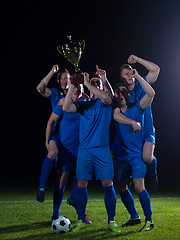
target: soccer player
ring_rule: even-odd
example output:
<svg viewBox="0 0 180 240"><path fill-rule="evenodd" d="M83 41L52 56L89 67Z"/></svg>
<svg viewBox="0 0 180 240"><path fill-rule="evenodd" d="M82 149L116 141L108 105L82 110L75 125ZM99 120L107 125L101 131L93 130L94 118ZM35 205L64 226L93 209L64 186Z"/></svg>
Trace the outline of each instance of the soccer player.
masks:
<svg viewBox="0 0 180 240"><path fill-rule="evenodd" d="M51 70L41 81L38 85L37 87L37 91L43 96L51 100L52 110L54 110L60 99L65 97L66 92L68 87L68 81L70 78L70 74L68 70L65 69L61 70L58 74L59 69L58 65L54 65ZM54 160L56 157L58 153L58 148L59 136L58 132L56 132L58 128L57 129L54 125L54 131L49 142L47 150L48 150L48 153L44 160L42 165L41 174L39 179L40 183L37 194L37 201L42 202L44 202L44 192L46 185L47 180L50 173L53 167ZM52 76L57 73L58 73L57 77L57 83L59 84L59 88L48 88L47 86Z"/></svg>
<svg viewBox="0 0 180 240"><path fill-rule="evenodd" d="M124 114L128 117L134 120L143 124L143 119L145 110L149 107L152 102L155 95L155 92L148 82L143 79L134 68L130 70L129 74L131 78L135 78L142 87L144 89L145 93L140 100L138 100L136 104L131 104L129 101L129 94L127 85L122 83L117 85L115 91L115 97L117 104L114 108L113 114L114 114L116 132L119 143L119 149L117 152L115 167L115 174L116 180L119 184L119 188L120 194L122 201L130 214L131 214L131 218L125 226L132 225L140 223L140 220L134 205L134 201L132 196L128 188L129 180L132 176L135 190L138 194L140 202L144 212L145 218L145 224L142 229L146 226L146 230L151 230L154 226L154 224L151 217L152 213L151 209L150 198L148 193L145 188L144 178L146 171L146 165L142 158L143 136L142 130L138 133L134 133L132 128L130 126L119 123L118 119L121 111Z"/></svg>
<svg viewBox="0 0 180 240"><path fill-rule="evenodd" d="M87 188L88 182L92 177L92 171L94 170L97 180L101 180L105 195L105 204L108 216L108 226L111 231L116 232L121 232L114 220L116 205L116 196L113 184L114 169L109 144L109 131L112 112L112 98L103 89L101 78L97 75L89 79L89 74L84 73L84 84L90 92L90 98L82 101L71 102L71 98L74 87L71 83L63 103L63 110L69 112L79 112L80 114L79 150L78 151L76 173L78 187L76 197L76 207L78 215L78 221L76 226L71 230L75 232L85 227L85 212L87 201ZM129 123L137 127L136 122L128 119ZM125 122L126 118L122 113L122 118Z"/></svg>
<svg viewBox="0 0 180 240"><path fill-rule="evenodd" d="M60 121L60 127L59 135L58 148L61 154L59 156L57 169L59 170L59 177L58 184L55 188L54 192L53 213L52 220L58 218L59 214L59 210L64 194L65 186L66 186L69 174L69 171L75 172L76 162L79 143L79 127L80 117L79 113L68 113L64 112L61 105L57 105L53 111L48 121L46 132L46 146L48 150L52 130L55 122ZM72 96L72 100L75 101L82 95L82 93L80 85L76 85L76 86L73 90Z"/></svg>
<svg viewBox="0 0 180 240"><path fill-rule="evenodd" d="M138 63L145 67L148 71L148 75L143 78L150 84L153 84L156 80L159 74L160 68L155 64L149 61L143 59L134 55L130 55L128 59L128 64L126 64L122 65L120 69L120 79L124 81L128 84L129 94L130 92L129 101L131 103L135 103L145 94L141 84L137 81L129 74L132 69L132 68L129 64L131 64ZM143 143L144 141L142 155L143 159L147 165L148 166L150 167L150 174L152 186L156 188L158 180L157 175L157 160L155 156L154 157L155 141L155 129L153 125L153 119L152 115L151 106L149 106L149 108L145 111L144 115L143 134Z"/></svg>

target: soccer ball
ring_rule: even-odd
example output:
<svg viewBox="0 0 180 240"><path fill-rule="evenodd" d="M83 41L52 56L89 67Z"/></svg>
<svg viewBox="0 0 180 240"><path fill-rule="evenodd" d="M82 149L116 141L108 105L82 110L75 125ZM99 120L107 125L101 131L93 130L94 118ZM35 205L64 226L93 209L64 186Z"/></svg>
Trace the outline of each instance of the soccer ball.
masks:
<svg viewBox="0 0 180 240"><path fill-rule="evenodd" d="M70 226L71 224L69 219L64 216L59 216L57 219L52 221L52 228L55 233L64 233L69 231L70 230Z"/></svg>

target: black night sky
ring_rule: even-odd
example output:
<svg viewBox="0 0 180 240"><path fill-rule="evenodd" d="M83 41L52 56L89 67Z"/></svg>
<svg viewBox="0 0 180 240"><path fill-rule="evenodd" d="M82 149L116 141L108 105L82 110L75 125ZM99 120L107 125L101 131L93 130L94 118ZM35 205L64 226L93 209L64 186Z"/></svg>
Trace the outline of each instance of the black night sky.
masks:
<svg viewBox="0 0 180 240"><path fill-rule="evenodd" d="M122 1L75 1L61 0L57 2L52 1L42 2L24 1L23 3L9 2L4 5L3 12L1 35L3 41L1 45L3 72L1 80L1 85L2 101L3 116L2 135L3 146L2 155L1 179L4 181L8 179L13 182L17 179L23 181L29 180L37 182L40 172L40 167L46 154L45 141L45 130L47 121L51 112L50 101L37 94L36 87L41 80L51 69L54 64L58 64L62 68L66 67L73 73L73 67L56 50L57 45L65 40L67 35L71 35L75 39L84 39L86 43L85 51L80 62L80 68L90 74L95 73L95 65L98 64L100 68L105 69L109 80L113 86L119 79L119 67L126 62L129 55L133 54L158 64L161 69L159 77L153 86L156 92L155 98L152 105L154 120L154 124L156 128L156 145L155 154L158 160L159 180L161 184L175 184L180 183L179 171L180 167L180 156L179 152L180 144L180 109L179 105L180 99L180 76L179 72L180 66L180 1L140 1L132 1L128 0ZM143 76L148 72L137 63L134 67ZM55 75L50 82L49 86L55 86ZM113 140L115 136L111 135L109 139Z"/></svg>

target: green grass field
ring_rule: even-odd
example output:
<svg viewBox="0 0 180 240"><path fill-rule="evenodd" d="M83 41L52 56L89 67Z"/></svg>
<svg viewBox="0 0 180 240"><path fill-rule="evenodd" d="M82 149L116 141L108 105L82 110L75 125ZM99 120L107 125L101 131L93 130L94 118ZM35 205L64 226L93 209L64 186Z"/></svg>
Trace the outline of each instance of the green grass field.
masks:
<svg viewBox="0 0 180 240"><path fill-rule="evenodd" d="M107 216L104 204L104 199L103 190L100 188L93 190L93 188L88 190L88 203L86 212L93 223L77 233L70 232L63 234L55 234L50 226L50 220L52 213L52 190L50 187L46 192L46 201L43 203L36 202L36 189L32 187L33 189L29 190L29 186L25 191L23 188L18 187L11 189L1 188L0 203L0 239L7 240L23 240L21 239L30 240L48 240L53 239L91 240L100 239L98 240L123 239L131 239L135 240L142 239L146 239L171 240L180 239L180 194L170 193L163 194L163 193L150 194L153 214L153 220L155 224L155 228L148 232L138 232L144 223L144 216L136 194L133 193L137 210L142 220L142 223L136 226L124 228L121 228L121 233L113 233L108 230L107 223ZM67 189L60 211L60 215L64 215L69 218L72 224L76 222L77 218L76 212L74 208L67 205L66 200L70 193L68 189ZM116 214L115 219L119 226L124 223L130 218L118 195Z"/></svg>

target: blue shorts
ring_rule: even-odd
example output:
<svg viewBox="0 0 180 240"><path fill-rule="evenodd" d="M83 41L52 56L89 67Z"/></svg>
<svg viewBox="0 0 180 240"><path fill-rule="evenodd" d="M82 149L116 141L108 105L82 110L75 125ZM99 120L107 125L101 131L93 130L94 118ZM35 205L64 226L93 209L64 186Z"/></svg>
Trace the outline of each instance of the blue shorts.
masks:
<svg viewBox="0 0 180 240"><path fill-rule="evenodd" d="M118 182L120 182L127 179L131 178L135 179L142 178L145 176L146 172L146 165L142 159L141 157L133 157L127 160L126 158L116 158L115 167L115 177Z"/></svg>
<svg viewBox="0 0 180 240"><path fill-rule="evenodd" d="M65 172L67 172L71 171L75 172L76 168L77 156L74 155L61 144L58 156L57 167L57 169L61 170Z"/></svg>
<svg viewBox="0 0 180 240"><path fill-rule="evenodd" d="M102 181L110 179L114 177L114 170L112 158L109 146L104 146L106 147L85 148L87 149L80 148L78 152L77 160L76 175L77 179L83 181L87 181L92 179L92 173L94 169L96 180L100 180Z"/></svg>

